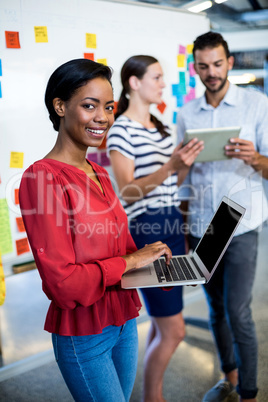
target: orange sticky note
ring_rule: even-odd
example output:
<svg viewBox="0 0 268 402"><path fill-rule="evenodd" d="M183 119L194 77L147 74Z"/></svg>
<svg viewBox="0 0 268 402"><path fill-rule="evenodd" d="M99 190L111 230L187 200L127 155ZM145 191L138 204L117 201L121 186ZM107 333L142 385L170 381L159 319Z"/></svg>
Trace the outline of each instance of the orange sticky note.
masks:
<svg viewBox="0 0 268 402"><path fill-rule="evenodd" d="M94 53L84 53L84 58L87 59L94 61Z"/></svg>
<svg viewBox="0 0 268 402"><path fill-rule="evenodd" d="M116 114L117 113L118 103L117 101L114 101L114 114Z"/></svg>
<svg viewBox="0 0 268 402"><path fill-rule="evenodd" d="M16 217L16 222L19 232L25 232L25 228L22 217Z"/></svg>
<svg viewBox="0 0 268 402"><path fill-rule="evenodd" d="M5 31L6 45L7 48L20 48L19 36L19 32L11 31Z"/></svg>
<svg viewBox="0 0 268 402"><path fill-rule="evenodd" d="M22 254L30 251L29 244L27 238L23 238L23 239L16 240L16 245L17 255L21 255Z"/></svg>
<svg viewBox="0 0 268 402"><path fill-rule="evenodd" d="M157 105L157 109L163 114L166 108L166 105L164 101L162 101L162 103Z"/></svg>
<svg viewBox="0 0 268 402"><path fill-rule="evenodd" d="M101 144L98 148L99 149L106 149L107 148L106 141L106 137L105 137Z"/></svg>
<svg viewBox="0 0 268 402"><path fill-rule="evenodd" d="M19 205L19 189L15 189L14 192L14 201L16 205Z"/></svg>

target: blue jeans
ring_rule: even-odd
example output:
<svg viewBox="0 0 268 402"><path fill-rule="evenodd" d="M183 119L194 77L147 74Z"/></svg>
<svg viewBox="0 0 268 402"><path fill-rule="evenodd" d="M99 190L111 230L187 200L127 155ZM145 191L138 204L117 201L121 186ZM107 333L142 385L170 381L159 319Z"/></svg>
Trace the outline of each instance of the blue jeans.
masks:
<svg viewBox="0 0 268 402"><path fill-rule="evenodd" d="M52 334L52 339L55 357L63 377L75 401L80 402L87 402L91 401L100 402L124 402L129 401L134 384L137 369L138 351L138 340L136 319L128 320L122 327L112 326L105 327L101 334L85 336L63 336L56 334Z"/></svg>
<svg viewBox="0 0 268 402"><path fill-rule="evenodd" d="M209 283L204 286L206 297L208 302L210 317L210 323L217 347L221 363L222 372L227 373L238 368L239 381L237 389L242 398L248 399L256 397L257 393L257 340L256 333L251 311L252 290L255 276L257 255L258 231L251 231L245 234L234 237ZM190 236L190 246L194 249L200 239Z"/></svg>

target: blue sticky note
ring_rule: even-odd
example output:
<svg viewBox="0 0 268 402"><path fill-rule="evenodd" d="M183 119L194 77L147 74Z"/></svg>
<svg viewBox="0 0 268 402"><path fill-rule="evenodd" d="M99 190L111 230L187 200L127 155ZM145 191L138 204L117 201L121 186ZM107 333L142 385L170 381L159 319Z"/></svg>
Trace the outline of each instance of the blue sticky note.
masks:
<svg viewBox="0 0 268 402"><path fill-rule="evenodd" d="M172 123L175 124L177 123L177 111L174 111L173 114L173 118Z"/></svg>
<svg viewBox="0 0 268 402"><path fill-rule="evenodd" d="M184 100L183 95L178 95L177 98L177 107L182 107L184 103Z"/></svg>
<svg viewBox="0 0 268 402"><path fill-rule="evenodd" d="M190 87L195 88L196 84L196 82L195 77L191 76L190 75L189 81L189 85Z"/></svg>
<svg viewBox="0 0 268 402"><path fill-rule="evenodd" d="M2 62L0 58L0 76L2 76Z"/></svg>
<svg viewBox="0 0 268 402"><path fill-rule="evenodd" d="M0 83L0 98L2 98L2 92L1 85L1 81Z"/></svg>
<svg viewBox="0 0 268 402"><path fill-rule="evenodd" d="M179 93L179 84L172 84L172 95L176 97Z"/></svg>

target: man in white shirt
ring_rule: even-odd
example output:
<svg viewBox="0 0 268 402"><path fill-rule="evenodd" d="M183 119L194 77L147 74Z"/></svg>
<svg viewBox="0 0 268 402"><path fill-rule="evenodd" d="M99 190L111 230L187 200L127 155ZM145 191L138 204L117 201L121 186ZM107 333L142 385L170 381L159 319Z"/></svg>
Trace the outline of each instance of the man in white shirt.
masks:
<svg viewBox="0 0 268 402"><path fill-rule="evenodd" d="M206 89L203 96L184 105L178 113L178 140L182 141L186 129L231 126L241 126L240 136L231 140L225 148L228 160L199 163L194 163L186 180L179 190L180 196L188 199L189 240L191 248L195 248L199 240L223 195L226 195L246 208L246 214L211 281L204 288L209 305L210 321L225 378L217 383L204 397L203 402L238 401L237 389L241 401L255 402L257 393L257 339L250 306L256 266L258 234L260 228L268 216L268 208L263 183L268 177L268 100L266 96L256 91L244 89L233 85L227 80L228 71L232 69L234 59L230 55L227 43L219 33L209 32L200 36L195 40L193 51L195 63L195 69Z"/></svg>

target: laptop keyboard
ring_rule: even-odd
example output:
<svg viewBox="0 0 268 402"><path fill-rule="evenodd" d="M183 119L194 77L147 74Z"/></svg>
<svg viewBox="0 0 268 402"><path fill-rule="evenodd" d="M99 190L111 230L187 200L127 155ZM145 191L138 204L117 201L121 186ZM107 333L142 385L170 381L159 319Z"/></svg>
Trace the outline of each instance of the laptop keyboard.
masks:
<svg viewBox="0 0 268 402"><path fill-rule="evenodd" d="M159 283L166 281L166 282L170 282L180 280L186 280L197 279L197 278L188 261L186 257L173 257L170 262L170 266L167 266L164 259L155 260L154 265L155 269ZM190 259L197 265L196 264L193 258ZM198 267L198 272L202 272L199 269ZM200 273L201 277L204 274Z"/></svg>

